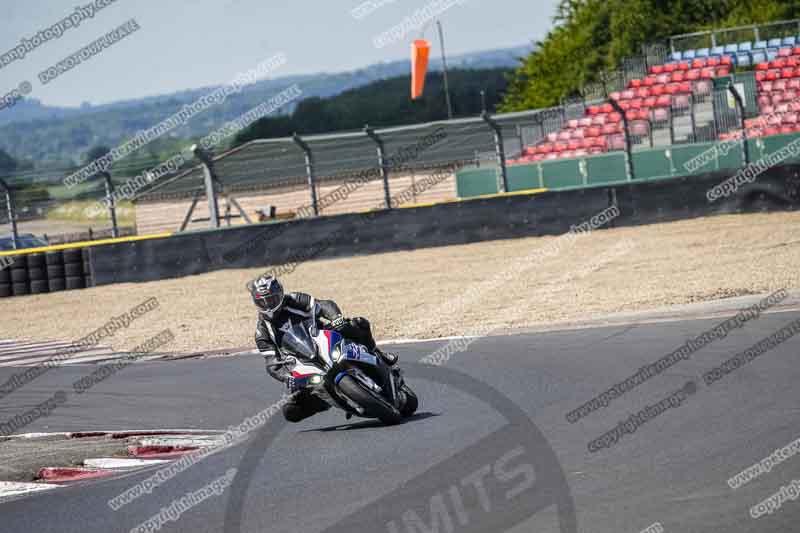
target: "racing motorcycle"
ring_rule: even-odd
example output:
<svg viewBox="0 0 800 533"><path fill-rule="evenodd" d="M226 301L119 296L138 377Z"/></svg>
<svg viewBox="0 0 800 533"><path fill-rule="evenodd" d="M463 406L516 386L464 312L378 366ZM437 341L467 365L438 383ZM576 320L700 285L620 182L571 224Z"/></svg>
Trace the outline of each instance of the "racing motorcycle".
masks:
<svg viewBox="0 0 800 533"><path fill-rule="evenodd" d="M364 346L346 339L338 331L318 327L315 310L309 318L293 318L287 321L279 328L282 332L280 350L283 360L269 366L273 367L288 366L294 381L294 390L307 389L330 405L338 407L345 411L347 419L356 416L367 418L376 418L387 424L397 424L414 413L418 406L418 399L415 393L405 384L402 371L396 366L390 367L379 357L369 352Z"/></svg>

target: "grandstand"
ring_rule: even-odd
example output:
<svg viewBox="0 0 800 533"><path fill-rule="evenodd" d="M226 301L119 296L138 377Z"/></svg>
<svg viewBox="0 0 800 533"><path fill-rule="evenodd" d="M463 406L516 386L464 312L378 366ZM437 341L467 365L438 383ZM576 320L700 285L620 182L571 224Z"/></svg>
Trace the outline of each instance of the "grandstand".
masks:
<svg viewBox="0 0 800 533"><path fill-rule="evenodd" d="M733 127L726 131L719 131L712 99L716 79L734 76L738 81L754 67L758 93L758 116L745 121L749 138L800 132L800 102L795 101L800 94L800 48L796 35L767 41L743 42L721 46L672 52L670 62L649 66L647 77L630 79L625 90L608 93L608 98L615 101L624 112L629 123L629 134L634 145L665 145L698 141L696 132L706 127L715 132L714 137L723 140L741 136L741 128ZM608 102L586 106L584 118L567 120L559 131L550 132L540 141L523 149L519 158L509 160L508 164L520 164L557 159L567 159L627 149L622 115ZM691 124L678 125L681 120L691 114Z"/></svg>

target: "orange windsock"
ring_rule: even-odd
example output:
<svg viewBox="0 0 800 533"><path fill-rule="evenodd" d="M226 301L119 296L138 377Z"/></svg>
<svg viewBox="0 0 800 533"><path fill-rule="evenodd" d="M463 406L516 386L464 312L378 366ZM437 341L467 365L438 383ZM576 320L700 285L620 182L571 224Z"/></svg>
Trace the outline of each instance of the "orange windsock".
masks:
<svg viewBox="0 0 800 533"><path fill-rule="evenodd" d="M414 41L412 45L412 71L411 98L416 99L422 96L424 88L426 74L431 46L429 41L421 39Z"/></svg>

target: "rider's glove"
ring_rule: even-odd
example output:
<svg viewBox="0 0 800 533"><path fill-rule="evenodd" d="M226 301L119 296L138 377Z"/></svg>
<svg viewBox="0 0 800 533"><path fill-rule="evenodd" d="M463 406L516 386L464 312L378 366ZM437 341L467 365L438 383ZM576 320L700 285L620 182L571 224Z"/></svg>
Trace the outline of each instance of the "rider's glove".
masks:
<svg viewBox="0 0 800 533"><path fill-rule="evenodd" d="M336 330L338 330L343 326L345 325L346 321L345 317L341 315L340 316L336 318L331 322L331 326Z"/></svg>

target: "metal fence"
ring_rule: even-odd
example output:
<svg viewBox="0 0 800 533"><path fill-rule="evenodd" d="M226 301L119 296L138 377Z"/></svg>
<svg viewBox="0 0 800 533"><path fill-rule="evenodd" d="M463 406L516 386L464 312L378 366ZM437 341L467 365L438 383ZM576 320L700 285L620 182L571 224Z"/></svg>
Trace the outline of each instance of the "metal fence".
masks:
<svg viewBox="0 0 800 533"><path fill-rule="evenodd" d="M0 200L0 233L13 233L12 217L18 234L31 233L57 242L167 230L173 231L261 221L283 216L310 216L393 206L393 198L401 195L404 202L428 201L457 194L454 181L437 181L439 197L420 191L419 182L430 181L431 175L447 170L491 167L497 171L497 191L507 190L508 167L526 156L530 148L558 136L577 121L585 120L593 106L609 105L609 95L628 89L631 81L649 76L651 66L668 62L670 50L665 43L642 47L640 55L624 59L617 70L599 73L596 82L585 85L580 93L552 108L399 127L371 129L322 135L256 140L219 155L185 150L187 164L180 170L137 190L134 197L121 201L114 195L144 167L160 163L154 160L122 161L106 175L98 175L77 187L64 186L64 176L77 169L64 169L46 173L23 172L5 178L11 193L6 194L0 184L0 195L11 198L14 217L8 215L9 201ZM671 97L669 106L638 113L621 110L625 120L608 136L606 150L631 153L656 147L718 140L719 136L740 128L741 120L759 114L754 74L745 72L724 79L690 81L691 90ZM742 97L741 109L732 103L729 81ZM359 190L340 190L353 180L361 182ZM100 209L98 200L109 199ZM425 142L435 135L436 142Z"/></svg>
<svg viewBox="0 0 800 533"><path fill-rule="evenodd" d="M752 25L690 33L673 36L669 39L670 52L674 53L680 51L695 49L711 48L746 42L758 42L797 36L800 32L800 19L781 21L758 25Z"/></svg>

